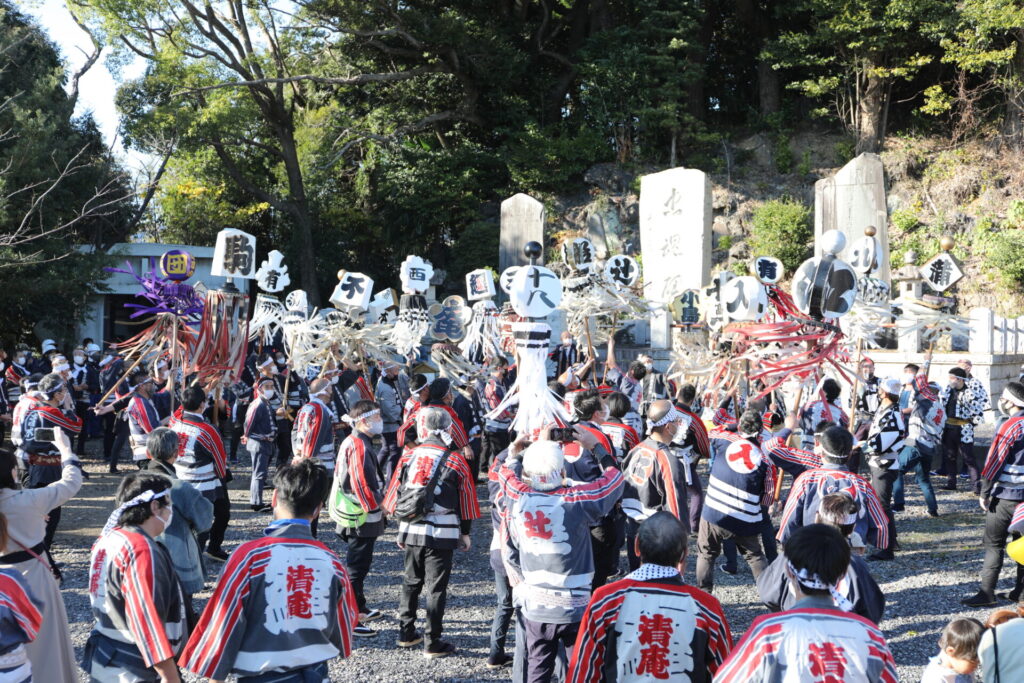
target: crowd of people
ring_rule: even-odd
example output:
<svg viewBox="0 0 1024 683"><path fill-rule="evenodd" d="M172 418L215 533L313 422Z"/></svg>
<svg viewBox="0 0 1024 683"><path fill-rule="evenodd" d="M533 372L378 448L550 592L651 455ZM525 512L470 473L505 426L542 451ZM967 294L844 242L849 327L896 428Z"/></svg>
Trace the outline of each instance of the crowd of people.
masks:
<svg viewBox="0 0 1024 683"><path fill-rule="evenodd" d="M797 407L779 393L737 386L719 395L665 377L646 354L622 368L610 343L606 361L586 357L565 334L549 357L549 386L572 419L524 434L509 431L516 412L502 401L516 380L517 358L487 357L479 374L428 377L398 362L339 357L301 376L280 348L254 348L241 372L202 378L179 374L168 357L132 362L86 339L66 356L48 339L37 354L23 344L1 355L0 425L9 426L10 449L0 451L0 681L76 681L79 675L61 591L62 570L51 555L62 507L82 489L87 440L102 439L97 456L116 474L127 449L134 466L118 484L111 516L91 550L87 583L95 622L80 665L94 681L178 681L182 670L217 681L232 675L247 683L327 682L329 662L350 655L356 639L380 637L374 625L393 606L369 604L364 589L381 535L392 525L404 555L397 648L419 648L428 660L458 651L443 637L447 594L456 552L473 552L470 530L488 500L495 598L487 667L509 668L514 681L897 681L896 664L880 627L887 599L872 576L870 562L891 561L899 550L897 514L905 509L905 476L913 474L931 516L941 515L930 477L943 476L946 490L965 485L986 512L979 591L962 602L973 609L1019 602L1024 588L1024 565L1008 593L996 592L1008 540L1024 533L1024 384L1011 381L994 406L1003 416L984 462L975 461L973 443L991 400L966 359L950 370L944 387L930 378L930 364L905 366L902 378L879 378L866 357L848 406L835 379L824 378ZM1024 622L1015 610L1000 609L986 623L956 618L936 637L939 648L921 681L964 683L980 670L987 681L1023 680ZM716 571L735 574L742 553L766 610L736 642L714 588ZM249 507L268 521L264 535L228 550L224 544L232 513L228 491L241 451L251 469ZM195 597L212 577L219 565L212 597L199 609ZM689 553L696 559L693 581L685 578Z"/></svg>

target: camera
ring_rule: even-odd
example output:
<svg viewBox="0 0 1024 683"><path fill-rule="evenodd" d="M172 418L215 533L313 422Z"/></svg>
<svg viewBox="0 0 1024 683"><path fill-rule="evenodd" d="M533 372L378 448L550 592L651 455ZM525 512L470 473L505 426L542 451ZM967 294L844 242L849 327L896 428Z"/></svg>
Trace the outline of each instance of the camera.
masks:
<svg viewBox="0 0 1024 683"><path fill-rule="evenodd" d="M569 426L567 427L552 427L549 431L549 437L552 441L564 443L568 443L576 440L575 427Z"/></svg>
<svg viewBox="0 0 1024 683"><path fill-rule="evenodd" d="M36 441L45 442L56 442L55 431L53 428L36 428L33 439Z"/></svg>

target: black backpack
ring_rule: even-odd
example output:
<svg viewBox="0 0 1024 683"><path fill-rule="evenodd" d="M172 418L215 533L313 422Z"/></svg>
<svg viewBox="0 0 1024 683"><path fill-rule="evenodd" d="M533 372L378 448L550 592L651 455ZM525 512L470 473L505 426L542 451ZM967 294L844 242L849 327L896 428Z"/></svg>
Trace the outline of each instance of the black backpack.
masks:
<svg viewBox="0 0 1024 683"><path fill-rule="evenodd" d="M451 448L447 448L439 460L435 469L427 485L421 488L410 488L403 486L399 493L393 515L398 521L413 524L419 522L430 512L433 507L436 486L448 458L452 452Z"/></svg>

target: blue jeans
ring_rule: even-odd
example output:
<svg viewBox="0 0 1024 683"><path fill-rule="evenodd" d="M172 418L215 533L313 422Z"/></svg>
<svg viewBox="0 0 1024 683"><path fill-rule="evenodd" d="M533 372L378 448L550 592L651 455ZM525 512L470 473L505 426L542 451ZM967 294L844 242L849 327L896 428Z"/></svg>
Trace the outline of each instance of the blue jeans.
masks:
<svg viewBox="0 0 1024 683"><path fill-rule="evenodd" d="M930 479L929 470L934 453L932 448L922 444L916 447L912 446L905 446L898 456L901 474L916 472L917 481L929 512L937 512L937 502L933 487ZM905 502L904 495L904 476L899 476L893 484L893 503L898 507L903 507Z"/></svg>
<svg viewBox="0 0 1024 683"><path fill-rule="evenodd" d="M492 622L490 641L490 656L496 658L505 653L506 640L514 610L512 602L512 589L507 575L499 572L494 572L497 602Z"/></svg>

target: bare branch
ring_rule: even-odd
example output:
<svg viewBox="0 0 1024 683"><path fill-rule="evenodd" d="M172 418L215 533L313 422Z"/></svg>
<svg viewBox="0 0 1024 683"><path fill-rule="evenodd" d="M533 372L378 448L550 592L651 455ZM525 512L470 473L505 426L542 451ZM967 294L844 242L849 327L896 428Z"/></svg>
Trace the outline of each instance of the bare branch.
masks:
<svg viewBox="0 0 1024 683"><path fill-rule="evenodd" d="M188 89L172 93L173 97L226 88L243 87L305 81L329 85L344 86L352 86L373 83L406 81L427 73L436 73L444 71L441 67L423 67L401 72L360 74L356 76L346 77L328 77L311 74L298 75L280 78L265 78L217 84Z"/></svg>
<svg viewBox="0 0 1024 683"><path fill-rule="evenodd" d="M78 100L80 82L82 78L95 64L98 60L102 52L102 48L96 39L93 32L78 16L72 8L74 3L68 2L66 6L71 17L76 24L88 37L92 46L92 51L86 54L86 60L80 68L72 74L71 81L71 90L69 94L69 98L73 106Z"/></svg>

